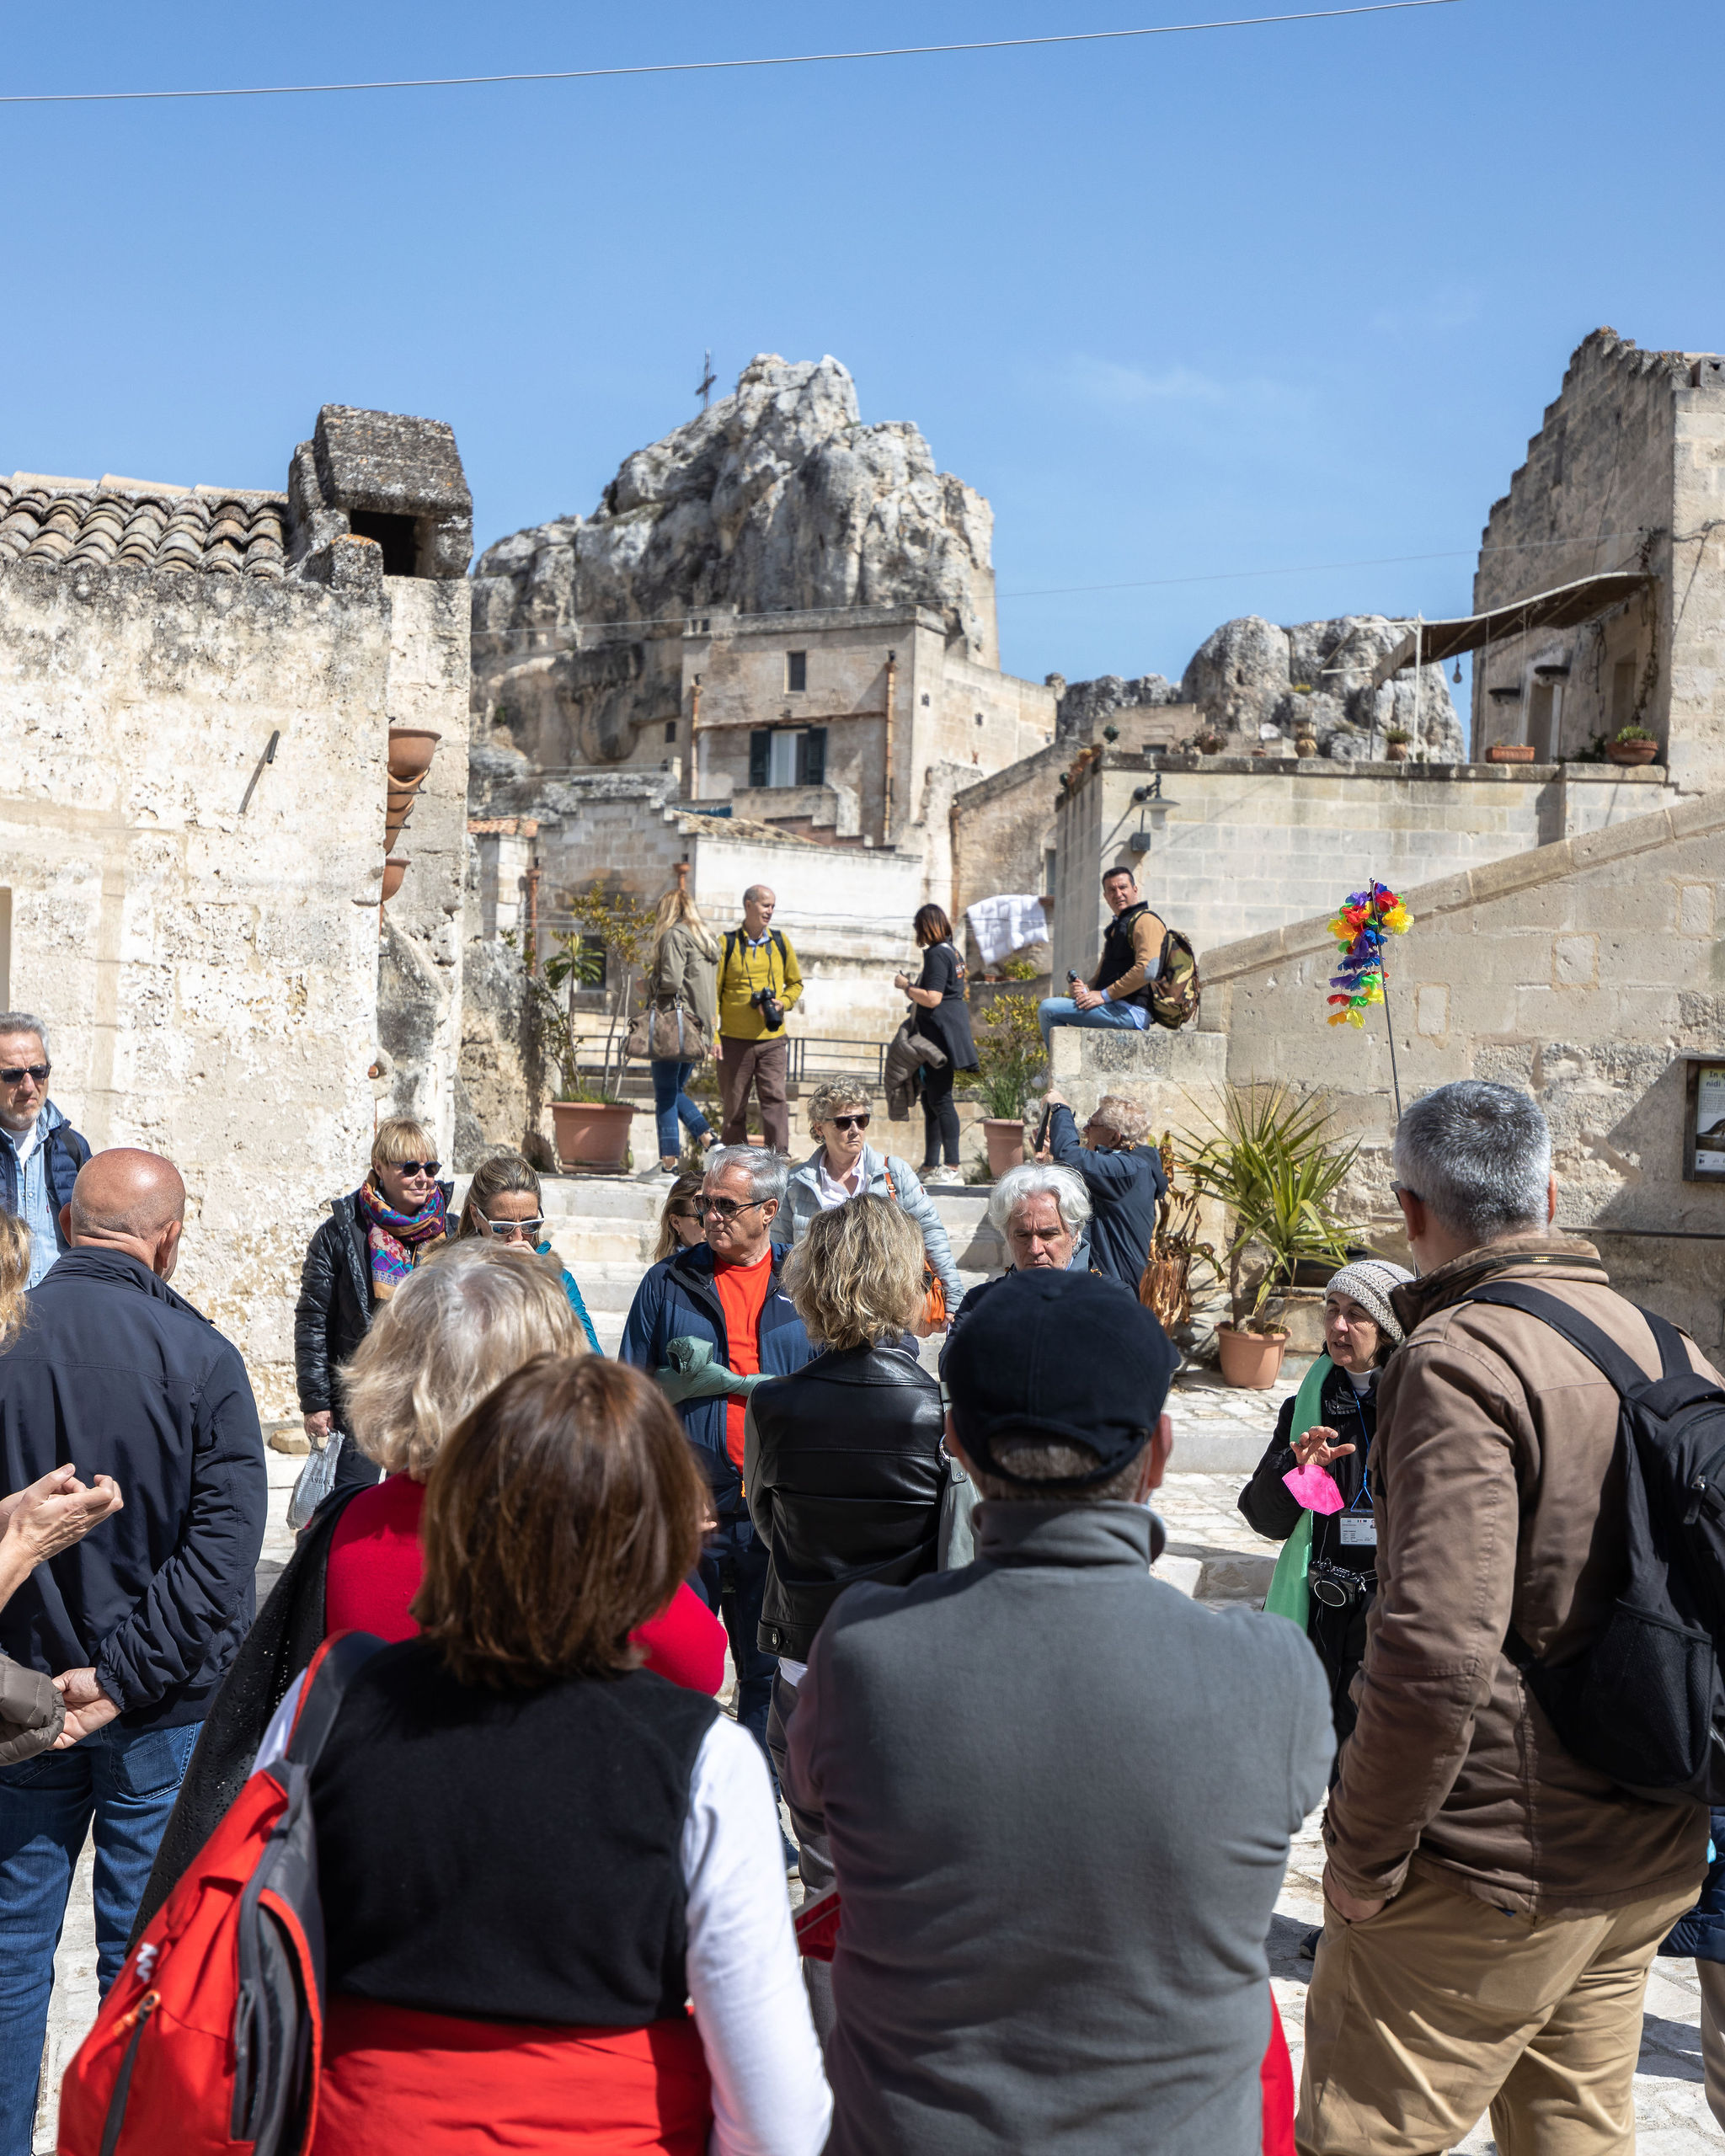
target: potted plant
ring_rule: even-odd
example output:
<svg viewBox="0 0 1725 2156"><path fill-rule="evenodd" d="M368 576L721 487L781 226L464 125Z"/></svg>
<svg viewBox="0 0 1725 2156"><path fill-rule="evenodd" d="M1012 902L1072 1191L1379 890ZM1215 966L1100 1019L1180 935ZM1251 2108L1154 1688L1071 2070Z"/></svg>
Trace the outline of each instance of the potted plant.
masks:
<svg viewBox="0 0 1725 2156"><path fill-rule="evenodd" d="M1409 745L1412 737L1408 730L1398 727L1386 729L1385 734L1386 760L1397 762L1407 760Z"/></svg>
<svg viewBox="0 0 1725 2156"><path fill-rule="evenodd" d="M1487 759L1489 762L1501 764L1533 763L1535 750L1530 743L1500 743L1491 745L1487 751Z"/></svg>
<svg viewBox="0 0 1725 2156"><path fill-rule="evenodd" d="M1152 1311L1170 1338L1191 1320L1192 1310L1191 1266L1197 1258L1215 1269L1214 1247L1196 1240L1200 1198L1196 1189L1179 1187L1177 1179L1179 1166L1172 1133L1165 1133L1158 1149L1167 1186L1158 1207L1147 1262L1139 1284L1139 1300Z"/></svg>
<svg viewBox="0 0 1725 2156"><path fill-rule="evenodd" d="M1302 725L1296 735L1295 744L1296 756L1302 760L1315 759L1319 753L1316 738L1307 725Z"/></svg>
<svg viewBox="0 0 1725 2156"><path fill-rule="evenodd" d="M1046 1054L1038 1023L1036 1001L1023 994L996 995L975 1028L978 1070L975 1087L985 1110L983 1128L991 1173L996 1177L1023 1161L1024 1148L1023 1120L1029 1093L1045 1065Z"/></svg>
<svg viewBox="0 0 1725 2156"><path fill-rule="evenodd" d="M1331 1106L1322 1094L1301 1098L1284 1084L1255 1084L1226 1089L1222 1117L1205 1138L1188 1140L1193 1180L1199 1193L1221 1201L1231 1217L1224 1260L1233 1324L1217 1328L1222 1374L1228 1384L1247 1389L1266 1389L1278 1376L1287 1344L1287 1331L1265 1315L1266 1305L1278 1290L1292 1283L1299 1263L1317 1259L1338 1266L1346 1261L1347 1238L1334 1198L1358 1151L1356 1145L1339 1145L1333 1134Z"/></svg>
<svg viewBox="0 0 1725 2156"><path fill-rule="evenodd" d="M1606 744L1606 755L1611 762L1622 766L1642 766L1650 764L1655 760L1658 751L1657 739L1646 728L1632 723L1620 728Z"/></svg>
<svg viewBox="0 0 1725 2156"><path fill-rule="evenodd" d="M1225 744L1221 735L1212 731L1199 736L1197 744L1199 752L1206 755L1214 755L1220 753Z"/></svg>
<svg viewBox="0 0 1725 2156"><path fill-rule="evenodd" d="M618 1027L625 1033L635 973L645 953L653 915L628 896L605 894L597 882L588 894L569 896L566 907L573 926L553 940L553 953L539 969L530 940L525 953L528 985L543 1048L558 1072L560 1096L551 1103L557 1154L563 1166L615 1171L625 1166L634 1106L618 1098L623 1066ZM600 1075L596 1083L581 1073L574 1004L575 990L609 979L608 1024Z"/></svg>

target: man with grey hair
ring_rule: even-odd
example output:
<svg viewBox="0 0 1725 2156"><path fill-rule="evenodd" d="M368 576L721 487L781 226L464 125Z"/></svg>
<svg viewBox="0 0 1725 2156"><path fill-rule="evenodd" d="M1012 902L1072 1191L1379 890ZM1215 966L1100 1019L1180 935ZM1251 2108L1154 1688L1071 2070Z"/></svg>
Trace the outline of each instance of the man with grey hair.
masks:
<svg viewBox="0 0 1725 2156"><path fill-rule="evenodd" d="M1006 1243L1008 1263L1004 1273L972 1287L952 1315L940 1358L942 1369L959 1329L1004 1282L1025 1271L1088 1271L1087 1235L1092 1209L1082 1179L1068 1167L1029 1161L1009 1171L996 1182L989 1199L988 1217Z"/></svg>
<svg viewBox="0 0 1725 2156"><path fill-rule="evenodd" d="M1550 1129L1534 1100L1509 1086L1465 1080L1439 1088L1405 1112L1394 1141L1395 1188L1419 1276L1389 1298L1407 1337L1385 1369L1371 1459L1379 1588L1355 1693L1358 1715L1326 1816L1325 1929L1308 1999L1297 2143L1304 2156L1423 2156L1459 2142L1488 2107L1498 2148L1606 2156L1634 2143L1632 2089L1647 1971L1657 1945L1695 1897L1706 1867L1709 1815L1700 1805L1653 1803L1627 1793L1563 1748L1521 1673L1527 1662L1571 1662L1602 1634L1627 1569L1621 1472L1614 1476L1620 1397L1601 1372L1561 1334L1525 1310L1473 1299L1481 1291L1521 1283L1592 1322L1653 1378L1663 1362L1648 1318L1613 1291L1592 1244L1557 1230Z"/></svg>
<svg viewBox="0 0 1725 2156"><path fill-rule="evenodd" d="M826 2052L836 2108L826 2156L1241 2156L1260 2147L1265 2116L1260 2072L1273 2029L1265 1944L1293 1833L1322 1790L1333 1748L1327 1683L1315 1652L1295 1629L1246 1609L1207 1610L1150 1573L1162 1533L1146 1503L1164 1476L1172 1438L1163 1403L1178 1358L1151 1313L1099 1278L1042 1267L1012 1273L948 1353L947 1443L979 1489L976 1561L901 1587L860 1582L841 1593L815 1636L788 1733L787 1791L827 1833L841 1913L832 1972L837 2025Z"/></svg>
<svg viewBox="0 0 1725 2156"><path fill-rule="evenodd" d="M677 1250L648 1271L633 1299L619 1350L621 1357L665 1381L700 1364L696 1383L678 1383L672 1395L697 1461L711 1485L717 1528L708 1538L701 1564L703 1589L725 1621L738 1676L738 1718L764 1748L777 1657L761 1650L757 1638L768 1568L768 1551L753 1529L741 1482L746 1395L762 1377L788 1375L801 1369L814 1352L800 1319L780 1283L785 1251L772 1241L772 1228L785 1196L789 1165L782 1155L745 1145L714 1148L707 1156L702 1198L705 1241Z"/></svg>
<svg viewBox="0 0 1725 2156"><path fill-rule="evenodd" d="M783 1155L789 1151L789 1122L787 1103L785 1018L801 995L802 982L795 953L786 934L772 926L777 903L775 892L763 884L754 884L743 894L743 926L726 932L718 975L718 1039L716 1046L722 1091L722 1143L729 1147L746 1143L749 1093L756 1091L766 1146Z"/></svg>
<svg viewBox="0 0 1725 2156"><path fill-rule="evenodd" d="M0 1208L21 1218L31 1232L30 1261L27 1287L35 1288L68 1245L59 1219L61 1210L70 1202L76 1177L92 1150L46 1093L51 1069L47 1030L40 1019L25 1011L0 1012Z"/></svg>

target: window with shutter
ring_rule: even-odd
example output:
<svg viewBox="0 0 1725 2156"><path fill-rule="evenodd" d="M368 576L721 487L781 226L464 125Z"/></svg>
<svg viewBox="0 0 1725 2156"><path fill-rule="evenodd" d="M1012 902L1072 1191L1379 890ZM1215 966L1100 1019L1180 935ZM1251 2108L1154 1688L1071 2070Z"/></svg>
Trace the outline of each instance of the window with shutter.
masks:
<svg viewBox="0 0 1725 2156"><path fill-rule="evenodd" d="M814 787L824 785L826 731L825 728L810 728L798 736L798 761L797 781L798 784Z"/></svg>
<svg viewBox="0 0 1725 2156"><path fill-rule="evenodd" d="M750 753L749 784L750 787L766 787L770 782L769 770L772 735L772 729L755 729L750 734Z"/></svg>

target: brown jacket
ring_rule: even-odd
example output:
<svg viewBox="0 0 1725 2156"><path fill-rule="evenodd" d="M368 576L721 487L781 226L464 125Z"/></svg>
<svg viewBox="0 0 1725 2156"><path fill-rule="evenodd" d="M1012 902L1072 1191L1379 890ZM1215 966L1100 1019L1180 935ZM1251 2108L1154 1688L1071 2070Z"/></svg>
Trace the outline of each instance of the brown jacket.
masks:
<svg viewBox="0 0 1725 2156"><path fill-rule="evenodd" d="M33 1757L51 1746L61 1733L64 1719L63 1700L47 1676L0 1655L0 1767L9 1767Z"/></svg>
<svg viewBox="0 0 1725 2156"><path fill-rule="evenodd" d="M1365 1897L1398 1892L1409 1869L1520 1913L1595 1913L1698 1884L1706 1868L1709 1815L1701 1806L1661 1806L1628 1795L1567 1753L1501 1647L1511 1620L1535 1654L1562 1661L1599 1630L1622 1581L1621 1476L1613 1469L1619 1401L1603 1375L1552 1329L1517 1311L1464 1301L1488 1279L1523 1280L1560 1297L1614 1337L1653 1376L1661 1366L1649 1327L1612 1289L1595 1250L1577 1237L1540 1233L1493 1244L1393 1293L1407 1337L1381 1378L1371 1470L1378 1522L1378 1593L1369 1620L1356 1730L1343 1750L1323 1830L1332 1865L1345 1888Z"/></svg>

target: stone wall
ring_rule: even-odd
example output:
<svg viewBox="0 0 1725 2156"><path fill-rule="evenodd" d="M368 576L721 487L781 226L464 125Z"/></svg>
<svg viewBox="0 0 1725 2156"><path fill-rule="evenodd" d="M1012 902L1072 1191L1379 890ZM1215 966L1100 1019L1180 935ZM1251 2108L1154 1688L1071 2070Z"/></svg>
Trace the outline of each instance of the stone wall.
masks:
<svg viewBox="0 0 1725 2156"><path fill-rule="evenodd" d="M1579 346L1506 494L1493 504L1483 532L1473 603L1480 612L1605 571L1644 569L1653 579L1646 592L1582 627L1507 638L1481 654L1474 670L1474 753L1499 741L1534 742L1541 753L1576 756L1626 723L1643 724L1656 735L1674 781L1695 788L1725 780L1725 536L1715 526L1725 514L1725 362L1706 355L1642 351L1610 329L1599 329Z"/></svg>
<svg viewBox="0 0 1725 2156"><path fill-rule="evenodd" d="M1719 1053L1725 1021L1725 795L1714 792L1402 891L1414 926L1389 946L1389 1007L1403 1102L1461 1075L1501 1079L1530 1089L1554 1129L1561 1225L1597 1236L1621 1284L1684 1324L1716 1360L1725 1348L1725 1188L1681 1179L1685 1055ZM1335 953L1321 918L1209 952L1203 1024L1227 1036L1227 1075L1239 1083L1273 1076L1335 1098L1341 1125L1363 1140L1351 1197L1381 1248L1394 1249L1397 1217L1389 1188L1394 1098L1385 1014L1373 1011L1364 1031L1327 1025L1325 998Z"/></svg>
<svg viewBox="0 0 1725 2156"><path fill-rule="evenodd" d="M1398 891L1444 874L1516 855L1568 835L1598 830L1677 799L1658 767L1628 771L1612 766L1391 765L1231 757L1128 756L1109 750L1086 769L1061 804L1056 821L1055 974L1092 971L1107 913L1099 892L1102 868L1119 862L1135 867L1144 896L1204 953L1250 934L1325 912L1373 875ZM1133 794L1159 775L1167 804L1134 803ZM1151 833L1149 851L1135 855L1127 841L1143 827Z"/></svg>
<svg viewBox="0 0 1725 2156"><path fill-rule="evenodd" d="M55 1098L96 1147L132 1143L166 1153L186 1177L190 1209L177 1285L243 1349L265 1415L292 1413L291 1318L302 1251L330 1197L356 1182L372 1133L377 939L391 656L390 613L378 579L353 590L115 567L77 573L23 560L0 574L0 874L11 894L10 1001L41 1015L51 1027Z"/></svg>

